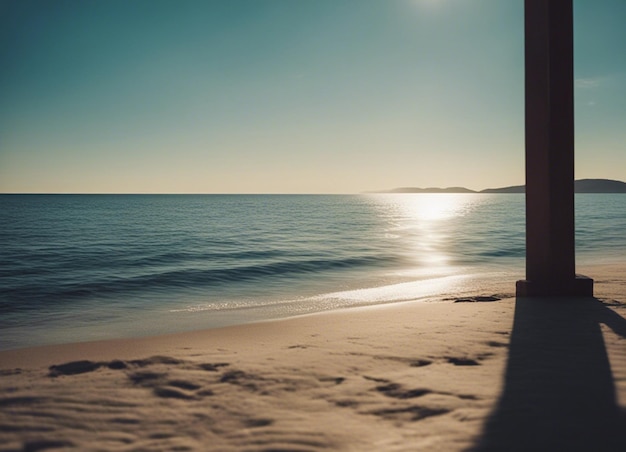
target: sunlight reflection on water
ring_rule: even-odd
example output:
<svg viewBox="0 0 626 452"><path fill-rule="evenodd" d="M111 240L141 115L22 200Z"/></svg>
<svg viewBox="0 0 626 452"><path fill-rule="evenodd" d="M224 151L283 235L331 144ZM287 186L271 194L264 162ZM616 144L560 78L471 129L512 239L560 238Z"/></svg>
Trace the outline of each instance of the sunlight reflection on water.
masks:
<svg viewBox="0 0 626 452"><path fill-rule="evenodd" d="M455 273L455 269L452 265L451 239L455 231L459 226L459 220L473 212L488 199L482 196L459 194L393 194L391 195L377 195L372 198L379 216L387 223L386 235L388 239L397 241L398 248L402 249L402 254L416 265L422 275L425 268L429 274Z"/></svg>

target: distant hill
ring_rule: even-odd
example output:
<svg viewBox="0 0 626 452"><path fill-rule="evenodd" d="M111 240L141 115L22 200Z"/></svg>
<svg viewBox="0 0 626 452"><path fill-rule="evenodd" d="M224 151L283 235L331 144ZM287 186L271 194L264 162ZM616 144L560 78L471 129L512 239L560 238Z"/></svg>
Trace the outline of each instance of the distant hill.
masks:
<svg viewBox="0 0 626 452"><path fill-rule="evenodd" d="M604 179L583 179L575 181L575 192L580 193L626 193L626 183L620 181Z"/></svg>
<svg viewBox="0 0 626 452"><path fill-rule="evenodd" d="M376 193L506 193L525 193L525 185L519 185L517 186L510 186L498 188L491 188L480 191L476 191L461 187L435 188L402 187L384 191L380 191ZM626 193L626 183L621 181L605 179L582 179L575 181L574 186L575 193Z"/></svg>
<svg viewBox="0 0 626 452"><path fill-rule="evenodd" d="M511 186L499 188L492 188L483 190L478 193L525 193L525 187L524 185L520 185L518 186Z"/></svg>
<svg viewBox="0 0 626 452"><path fill-rule="evenodd" d="M626 183L617 180L599 179L582 179L574 181L574 189L575 193L626 193ZM482 190L480 193L525 193L525 188L524 184L519 186L512 186L500 188Z"/></svg>

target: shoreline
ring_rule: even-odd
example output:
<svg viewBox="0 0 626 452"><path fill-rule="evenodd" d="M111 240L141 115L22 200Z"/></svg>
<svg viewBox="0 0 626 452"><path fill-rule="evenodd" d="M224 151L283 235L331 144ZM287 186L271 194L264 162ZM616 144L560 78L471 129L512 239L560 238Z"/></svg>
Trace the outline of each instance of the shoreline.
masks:
<svg viewBox="0 0 626 452"><path fill-rule="evenodd" d="M311 315L318 315L346 310L351 312L365 308L391 306L406 303L427 303L452 302L458 298L477 296L497 296L501 298L514 297L515 285L515 271L508 269L501 274L507 276L504 280L492 271L487 272L489 278L484 277L485 273L477 272L466 274L454 274L439 276L435 278L402 283L396 283L385 286L377 286L347 291L342 293L355 293L355 298L359 296L359 292L384 290L398 286L428 284L430 289L421 291L419 298L392 300L379 300L365 303L360 301L351 306L347 305L327 308L315 307L308 311L302 309L294 314L286 314L275 311L273 315L268 313L279 306L289 306L289 301L260 306L254 306L214 312L219 315L236 317L237 312L253 313L257 311L267 311L246 316L241 316L236 320L223 320L223 324L206 327L197 319L195 310L177 310L188 317L195 325L189 329L181 329L154 334L121 335L110 337L73 341L54 342L46 344L26 345L0 350L0 366L2 362L2 355L8 352L17 353L44 347L72 346L77 344L133 340L150 340L161 336L165 337L199 333L206 331L278 321L283 321ZM611 259L599 264L579 265L578 273L584 274L593 278L596 272L602 275L609 275L612 279L620 277L622 268L626 268L626 263ZM600 292L598 292L598 281L596 281L596 296L600 298L618 297L620 293L613 288L600 286ZM444 284L451 281L455 284Z"/></svg>
<svg viewBox="0 0 626 452"><path fill-rule="evenodd" d="M146 305L146 311L129 311L125 317L116 312L117 317L111 321L93 322L78 322L80 313L75 316L76 323L68 324L65 329L57 320L47 328L43 325L36 325L29 333L28 328L12 326L5 329L0 336L0 352L52 345L150 337L206 330L253 323L294 318L305 315L374 306L410 302L438 302L446 299L472 295L478 286L490 287L503 296L511 295L511 289L507 284L498 282L516 278L511 270L497 272L493 270L481 272L474 268L471 273L458 272L435 274L431 277L422 275L418 279L410 280L408 276L391 278L387 284L382 284L380 277L371 281L373 285L348 287L343 290L329 292L301 297L294 293L291 298L246 305L235 303L234 307L226 309L215 309L212 305L192 304L180 306L176 308L164 306L154 308Z"/></svg>

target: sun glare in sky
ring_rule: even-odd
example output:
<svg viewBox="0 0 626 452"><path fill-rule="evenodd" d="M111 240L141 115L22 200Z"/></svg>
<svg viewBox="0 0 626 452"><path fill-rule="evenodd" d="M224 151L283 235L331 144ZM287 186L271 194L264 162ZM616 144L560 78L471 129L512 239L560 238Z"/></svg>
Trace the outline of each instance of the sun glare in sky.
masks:
<svg viewBox="0 0 626 452"><path fill-rule="evenodd" d="M524 180L523 89L523 1L380 0L256 0L175 1L171 0L111 0L107 2L7 0L0 5L0 68L0 192L217 193L351 193L404 186L463 186L473 189L521 184ZM596 2L575 1L577 177L626 178L626 128L626 65L623 56L626 45L626 1L600 0Z"/></svg>

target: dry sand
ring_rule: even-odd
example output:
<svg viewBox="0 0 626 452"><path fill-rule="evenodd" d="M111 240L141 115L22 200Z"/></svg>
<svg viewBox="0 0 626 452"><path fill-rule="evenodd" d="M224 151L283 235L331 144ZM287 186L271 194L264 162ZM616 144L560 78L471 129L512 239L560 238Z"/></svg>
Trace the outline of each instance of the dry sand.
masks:
<svg viewBox="0 0 626 452"><path fill-rule="evenodd" d="M622 267L612 265L581 270L596 279L596 299L507 299L479 302L414 302L338 311L297 318L166 336L31 348L0 353L0 450L137 450L300 451L331 450L365 451L550 450L626 451L626 276ZM474 296L495 294L476 282Z"/></svg>

